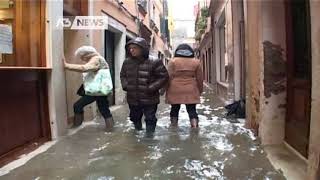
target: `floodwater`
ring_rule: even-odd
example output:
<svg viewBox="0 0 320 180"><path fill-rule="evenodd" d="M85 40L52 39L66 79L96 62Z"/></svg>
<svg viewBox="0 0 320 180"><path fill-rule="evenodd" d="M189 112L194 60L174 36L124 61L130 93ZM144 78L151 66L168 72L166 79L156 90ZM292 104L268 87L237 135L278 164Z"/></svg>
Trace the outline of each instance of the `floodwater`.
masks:
<svg viewBox="0 0 320 180"><path fill-rule="evenodd" d="M180 110L179 127L175 129L169 129L169 116L170 106L163 104L159 105L157 129L154 138L146 137L144 131L136 132L128 118L128 107L121 108L113 113L117 125L112 132L104 132L102 123L93 124L85 127L75 134L62 139L47 151L37 156L24 165L1 177L0 179L25 179L40 180L44 179L75 180L82 179L86 180L147 179L164 179L183 180L187 179L242 180L280 180L285 179L281 172L274 169L268 160L264 151L259 142L249 130L244 129L244 119L229 119L223 118L224 110L212 92L206 92L201 99L202 103L197 106L200 121L198 130L191 130L187 113L184 107Z"/></svg>

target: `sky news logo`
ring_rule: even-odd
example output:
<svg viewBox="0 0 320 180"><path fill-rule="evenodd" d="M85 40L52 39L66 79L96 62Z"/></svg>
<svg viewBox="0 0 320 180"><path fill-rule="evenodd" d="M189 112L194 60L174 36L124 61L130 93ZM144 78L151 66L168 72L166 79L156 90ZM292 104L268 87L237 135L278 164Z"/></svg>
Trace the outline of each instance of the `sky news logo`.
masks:
<svg viewBox="0 0 320 180"><path fill-rule="evenodd" d="M77 30L99 29L108 29L108 17L106 16L75 16L73 17L65 17L58 19L56 26L58 28L68 29Z"/></svg>

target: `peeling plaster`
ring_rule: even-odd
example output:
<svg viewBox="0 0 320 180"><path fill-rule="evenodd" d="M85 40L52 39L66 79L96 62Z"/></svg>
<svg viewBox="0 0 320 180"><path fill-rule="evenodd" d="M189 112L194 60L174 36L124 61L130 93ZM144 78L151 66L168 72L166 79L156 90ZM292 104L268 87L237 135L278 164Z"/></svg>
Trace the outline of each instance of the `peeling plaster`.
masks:
<svg viewBox="0 0 320 180"><path fill-rule="evenodd" d="M273 94L277 95L280 93L284 92L286 89L285 82L286 84L286 62L283 57L283 50L280 45L276 45L272 43L269 41L263 41L264 61L264 94L266 98L270 98L272 93Z"/></svg>

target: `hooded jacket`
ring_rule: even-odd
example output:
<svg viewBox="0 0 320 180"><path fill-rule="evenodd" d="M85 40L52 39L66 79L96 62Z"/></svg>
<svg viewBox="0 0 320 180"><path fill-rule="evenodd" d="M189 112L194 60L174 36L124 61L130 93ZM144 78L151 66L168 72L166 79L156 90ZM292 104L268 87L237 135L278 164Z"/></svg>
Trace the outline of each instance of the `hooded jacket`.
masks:
<svg viewBox="0 0 320 180"><path fill-rule="evenodd" d="M166 96L166 102L169 104L196 104L200 103L200 96L203 91L203 78L202 67L200 61L194 57L194 51L190 46L185 44L180 44L175 52L175 57L169 61L168 68L170 78L167 89Z"/></svg>
<svg viewBox="0 0 320 180"><path fill-rule="evenodd" d="M141 104L145 105L152 104L159 104L159 90L164 87L169 78L168 72L163 64L160 60L153 58L149 57L149 46L146 41L142 38L137 38L130 41L126 44L126 49L128 54L128 58L124 62L121 69L120 76L122 87L124 91L127 91L127 98L128 104L135 105ZM143 58L139 59L135 58L130 55L128 47L131 44L135 44L141 47L143 51Z"/></svg>

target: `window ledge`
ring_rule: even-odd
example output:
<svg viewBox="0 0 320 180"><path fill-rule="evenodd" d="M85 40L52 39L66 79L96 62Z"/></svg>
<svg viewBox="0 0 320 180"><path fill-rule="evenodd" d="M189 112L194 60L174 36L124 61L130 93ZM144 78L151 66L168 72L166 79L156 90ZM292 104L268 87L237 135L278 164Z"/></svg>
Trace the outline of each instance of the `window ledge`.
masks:
<svg viewBox="0 0 320 180"><path fill-rule="evenodd" d="M23 67L7 66L0 66L0 70L52 70L52 68L48 67Z"/></svg>
<svg viewBox="0 0 320 180"><path fill-rule="evenodd" d="M229 86L229 84L225 82L218 81L217 83L221 86L222 86L226 88L230 87Z"/></svg>

